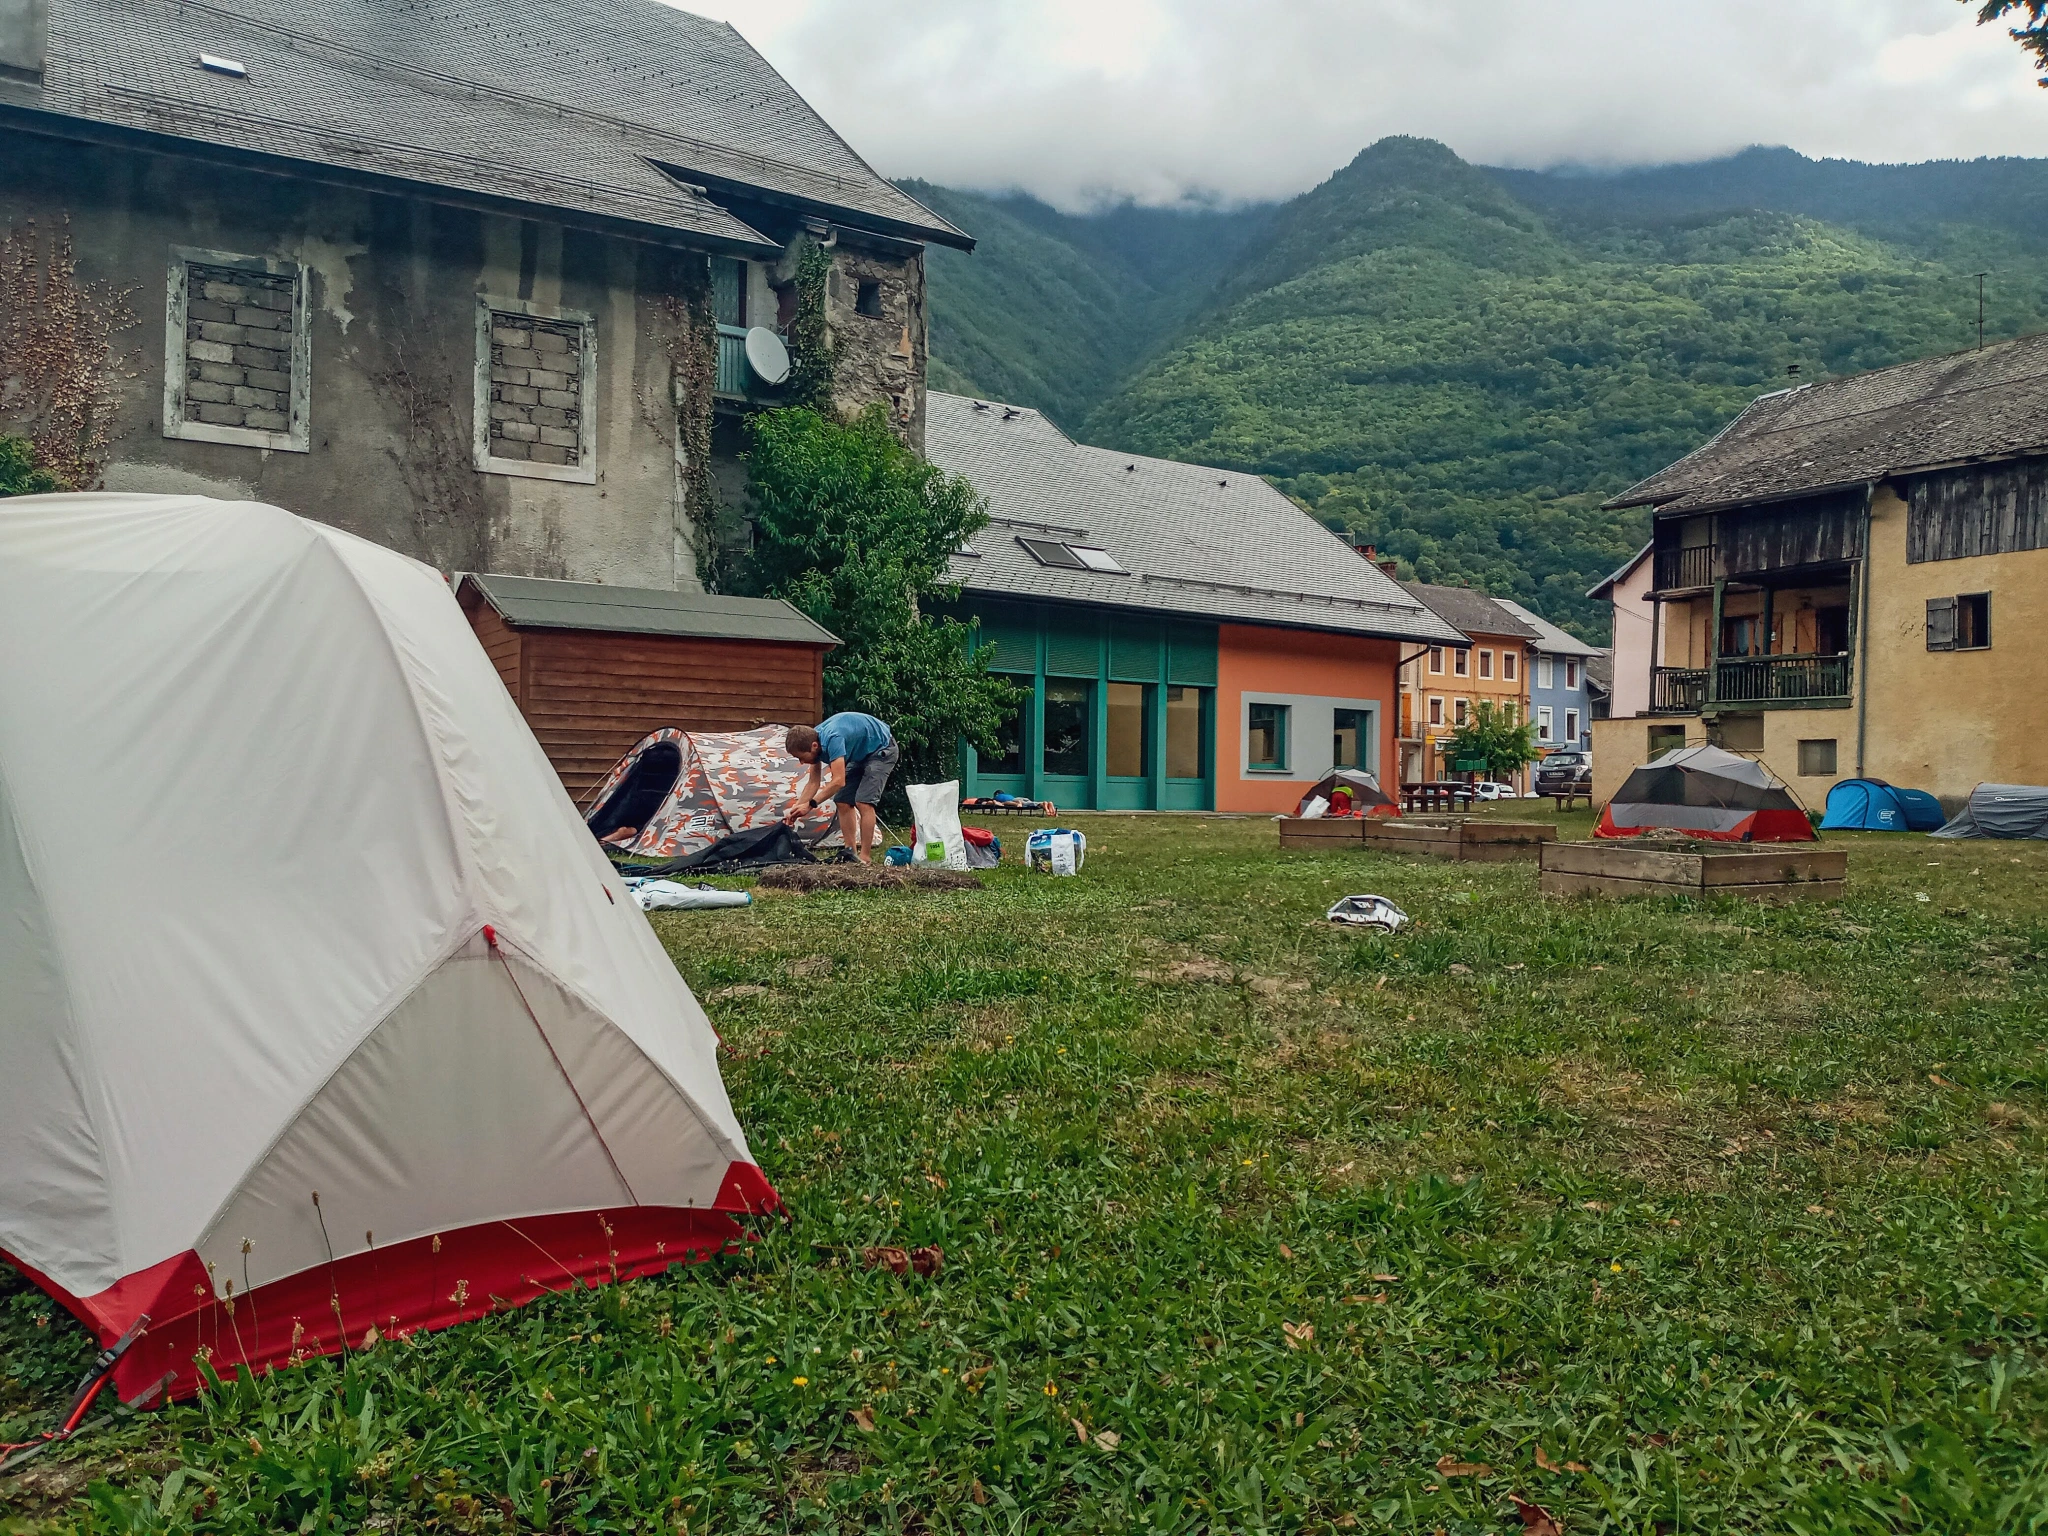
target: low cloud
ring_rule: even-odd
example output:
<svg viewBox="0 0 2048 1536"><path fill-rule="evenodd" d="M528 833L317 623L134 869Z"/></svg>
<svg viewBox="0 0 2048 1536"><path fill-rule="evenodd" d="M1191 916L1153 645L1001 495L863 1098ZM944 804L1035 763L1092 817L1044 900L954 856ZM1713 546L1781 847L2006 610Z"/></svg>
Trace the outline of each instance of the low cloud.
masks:
<svg viewBox="0 0 2048 1536"><path fill-rule="evenodd" d="M1374 139L1397 132L1439 138L1473 162L1526 167L1627 165L1706 159L1754 144L1787 144L1809 155L1888 161L2048 154L2048 101L2020 48L1954 0L1714 0L1708 4L1646 4L1641 0L1451 0L1002 0L689 0L686 8L730 20L878 170L966 187L1028 190L1070 210L1128 196L1147 203L1256 200L1290 195L1318 182Z"/></svg>

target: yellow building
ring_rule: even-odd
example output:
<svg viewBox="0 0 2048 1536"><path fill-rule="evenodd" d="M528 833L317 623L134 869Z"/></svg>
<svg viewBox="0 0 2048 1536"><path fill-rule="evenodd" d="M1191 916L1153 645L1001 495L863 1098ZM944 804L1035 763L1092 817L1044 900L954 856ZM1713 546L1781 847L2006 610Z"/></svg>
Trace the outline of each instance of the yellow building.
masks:
<svg viewBox="0 0 2048 1536"><path fill-rule="evenodd" d="M2048 783L2048 694L2027 684L2023 660L2048 639L2048 334L1761 396L1708 444L1609 504L1655 507L1652 594L1655 605L1647 714L1595 722L1595 800L1604 804L1632 768L1671 746L1707 741L1760 756L1816 809L1836 780L1864 776L1931 791L1953 807L1979 782Z"/></svg>
<svg viewBox="0 0 2048 1536"><path fill-rule="evenodd" d="M1446 752L1449 738L1482 702L1510 711L1516 720L1528 720L1531 665L1539 634L1481 590L1405 581L1402 587L1469 639L1468 646L1431 646L1406 659L1401 678L1401 770L1404 784L1441 779L1458 774ZM1527 789L1527 770L1512 779L1516 789Z"/></svg>

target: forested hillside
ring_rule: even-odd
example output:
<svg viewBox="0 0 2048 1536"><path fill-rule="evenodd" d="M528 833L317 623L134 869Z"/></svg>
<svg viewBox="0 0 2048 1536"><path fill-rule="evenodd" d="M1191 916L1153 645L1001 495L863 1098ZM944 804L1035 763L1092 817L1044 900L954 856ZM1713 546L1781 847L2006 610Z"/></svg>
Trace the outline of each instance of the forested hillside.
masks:
<svg viewBox="0 0 2048 1536"><path fill-rule="evenodd" d="M1604 638L1604 615L1581 594L1641 539L1642 515L1602 513L1598 502L1704 440L1761 390L1975 344L1977 271L1988 270L1987 333L1994 338L2048 326L2048 162L2014 160L1901 168L1808 161L1788 151L1755 151L1719 163L1603 176L1493 171L1468 165L1433 141L1387 139L1302 198L1251 214L1164 214L1125 223L1121 247L1094 220L979 198L942 207L985 242L974 256L933 261L934 381L1041 406L1094 443L1262 472L1333 525L1377 543L1426 580L1470 580ZM1211 221L1229 258L1207 266L1185 254ZM1080 316L1046 277L1055 269L1092 297ZM1140 264L1154 231L1171 231L1173 258ZM1036 242L1028 248L989 213L1007 215Z"/></svg>

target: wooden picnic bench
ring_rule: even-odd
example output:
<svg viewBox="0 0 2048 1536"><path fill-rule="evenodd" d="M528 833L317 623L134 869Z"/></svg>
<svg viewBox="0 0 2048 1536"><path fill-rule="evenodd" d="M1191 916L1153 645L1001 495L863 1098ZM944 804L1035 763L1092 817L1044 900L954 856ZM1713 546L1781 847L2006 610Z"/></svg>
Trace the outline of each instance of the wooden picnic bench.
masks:
<svg viewBox="0 0 2048 1536"><path fill-rule="evenodd" d="M1469 808L1475 797L1470 785L1434 781L1429 782L1403 784L1401 788L1404 811L1428 810L1452 810Z"/></svg>

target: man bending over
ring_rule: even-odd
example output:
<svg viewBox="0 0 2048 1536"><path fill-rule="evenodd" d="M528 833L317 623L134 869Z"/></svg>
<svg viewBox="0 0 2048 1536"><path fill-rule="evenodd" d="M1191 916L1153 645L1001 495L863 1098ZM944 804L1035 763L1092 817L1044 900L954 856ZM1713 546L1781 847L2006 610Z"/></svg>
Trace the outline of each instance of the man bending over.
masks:
<svg viewBox="0 0 2048 1536"><path fill-rule="evenodd" d="M784 820L794 825L818 803L829 798L836 801L841 839L859 862L868 864L876 825L876 806L900 755L888 725L871 715L842 711L815 727L795 726L788 731L784 745L789 754L810 767L803 786Z"/></svg>

